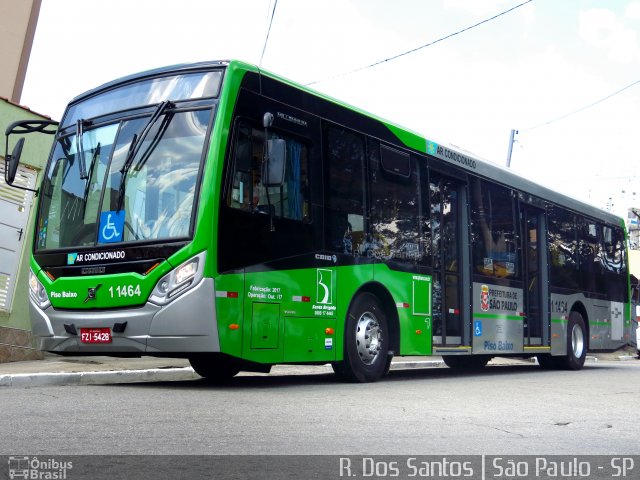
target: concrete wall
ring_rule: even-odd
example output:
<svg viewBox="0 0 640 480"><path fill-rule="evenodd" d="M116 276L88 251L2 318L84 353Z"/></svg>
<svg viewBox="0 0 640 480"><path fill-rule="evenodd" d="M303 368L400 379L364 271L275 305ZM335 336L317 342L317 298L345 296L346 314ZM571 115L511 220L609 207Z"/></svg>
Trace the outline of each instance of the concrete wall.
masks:
<svg viewBox="0 0 640 480"><path fill-rule="evenodd" d="M1 0L0 5L0 59L2 59L2 66L0 72L0 97L4 97L18 104L21 95L41 3L41 0Z"/></svg>
<svg viewBox="0 0 640 480"><path fill-rule="evenodd" d="M11 311L0 311L0 362L40 358L41 354L32 348L31 329L28 311L28 281L29 263L34 227L36 197L31 207L20 254L20 263ZM53 140L53 135L31 134L25 137L25 145L22 153L21 164L33 168L37 173L37 186L41 184L44 169ZM0 161L4 162L5 148L5 142L4 133L7 126L17 120L34 119L44 119L45 117L6 100L0 98ZM13 134L8 149L10 153L18 137Z"/></svg>

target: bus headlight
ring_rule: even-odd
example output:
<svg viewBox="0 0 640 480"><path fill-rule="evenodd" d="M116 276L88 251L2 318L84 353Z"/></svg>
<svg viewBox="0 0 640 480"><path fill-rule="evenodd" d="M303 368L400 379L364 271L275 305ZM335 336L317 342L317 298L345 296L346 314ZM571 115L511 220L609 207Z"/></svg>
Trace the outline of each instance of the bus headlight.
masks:
<svg viewBox="0 0 640 480"><path fill-rule="evenodd" d="M205 251L185 262L161 278L157 283L148 300L156 305L165 305L184 293L199 283L203 276L204 265L205 261Z"/></svg>
<svg viewBox="0 0 640 480"><path fill-rule="evenodd" d="M48 296L44 287L35 274L30 269L29 274L29 290L30 296L35 303L42 309L47 308L50 304Z"/></svg>

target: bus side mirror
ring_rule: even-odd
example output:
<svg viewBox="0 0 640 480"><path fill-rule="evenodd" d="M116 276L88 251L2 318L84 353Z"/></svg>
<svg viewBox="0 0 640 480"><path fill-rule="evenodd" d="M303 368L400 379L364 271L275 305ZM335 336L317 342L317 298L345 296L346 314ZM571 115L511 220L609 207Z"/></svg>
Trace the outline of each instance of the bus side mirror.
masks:
<svg viewBox="0 0 640 480"><path fill-rule="evenodd" d="M286 159L286 141L282 139L273 139L266 142L266 147L265 160L263 164L262 182L265 187L280 186L284 183Z"/></svg>
<svg viewBox="0 0 640 480"><path fill-rule="evenodd" d="M6 183L10 185L14 182L25 140L24 138L20 138L17 142L13 149L12 153L6 157L5 162L5 177Z"/></svg>

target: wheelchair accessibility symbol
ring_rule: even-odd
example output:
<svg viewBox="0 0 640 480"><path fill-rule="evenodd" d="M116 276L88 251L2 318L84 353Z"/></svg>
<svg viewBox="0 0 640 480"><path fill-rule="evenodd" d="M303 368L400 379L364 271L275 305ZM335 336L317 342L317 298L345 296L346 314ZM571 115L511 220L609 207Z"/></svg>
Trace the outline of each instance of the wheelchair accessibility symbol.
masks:
<svg viewBox="0 0 640 480"><path fill-rule="evenodd" d="M474 336L482 336L482 322L478 320L474 321Z"/></svg>
<svg viewBox="0 0 640 480"><path fill-rule="evenodd" d="M98 243L112 243L121 241L124 229L125 215L125 211L121 210L119 211L112 211L102 212L100 217L99 236Z"/></svg>

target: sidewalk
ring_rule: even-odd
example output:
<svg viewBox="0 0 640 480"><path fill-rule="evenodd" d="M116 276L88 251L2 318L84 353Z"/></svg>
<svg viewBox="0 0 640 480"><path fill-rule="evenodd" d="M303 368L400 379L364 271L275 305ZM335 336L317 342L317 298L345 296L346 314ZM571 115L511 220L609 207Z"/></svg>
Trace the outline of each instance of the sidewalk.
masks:
<svg viewBox="0 0 640 480"><path fill-rule="evenodd" d="M46 353L44 360L4 363L0 363L0 387L8 386L23 387L51 385L84 385L193 380L201 378L193 370L186 359L145 357L137 358L118 358L103 356L84 356L64 357ZM395 357L392 363L391 370L436 367L445 367L441 357ZM270 375L315 374L332 372L331 366L277 365L272 368ZM587 362L631 360L635 360L634 349L625 349L614 352L587 356ZM535 359L496 358L491 361L489 365L518 365L535 363ZM241 373L239 375L266 375L255 373Z"/></svg>

